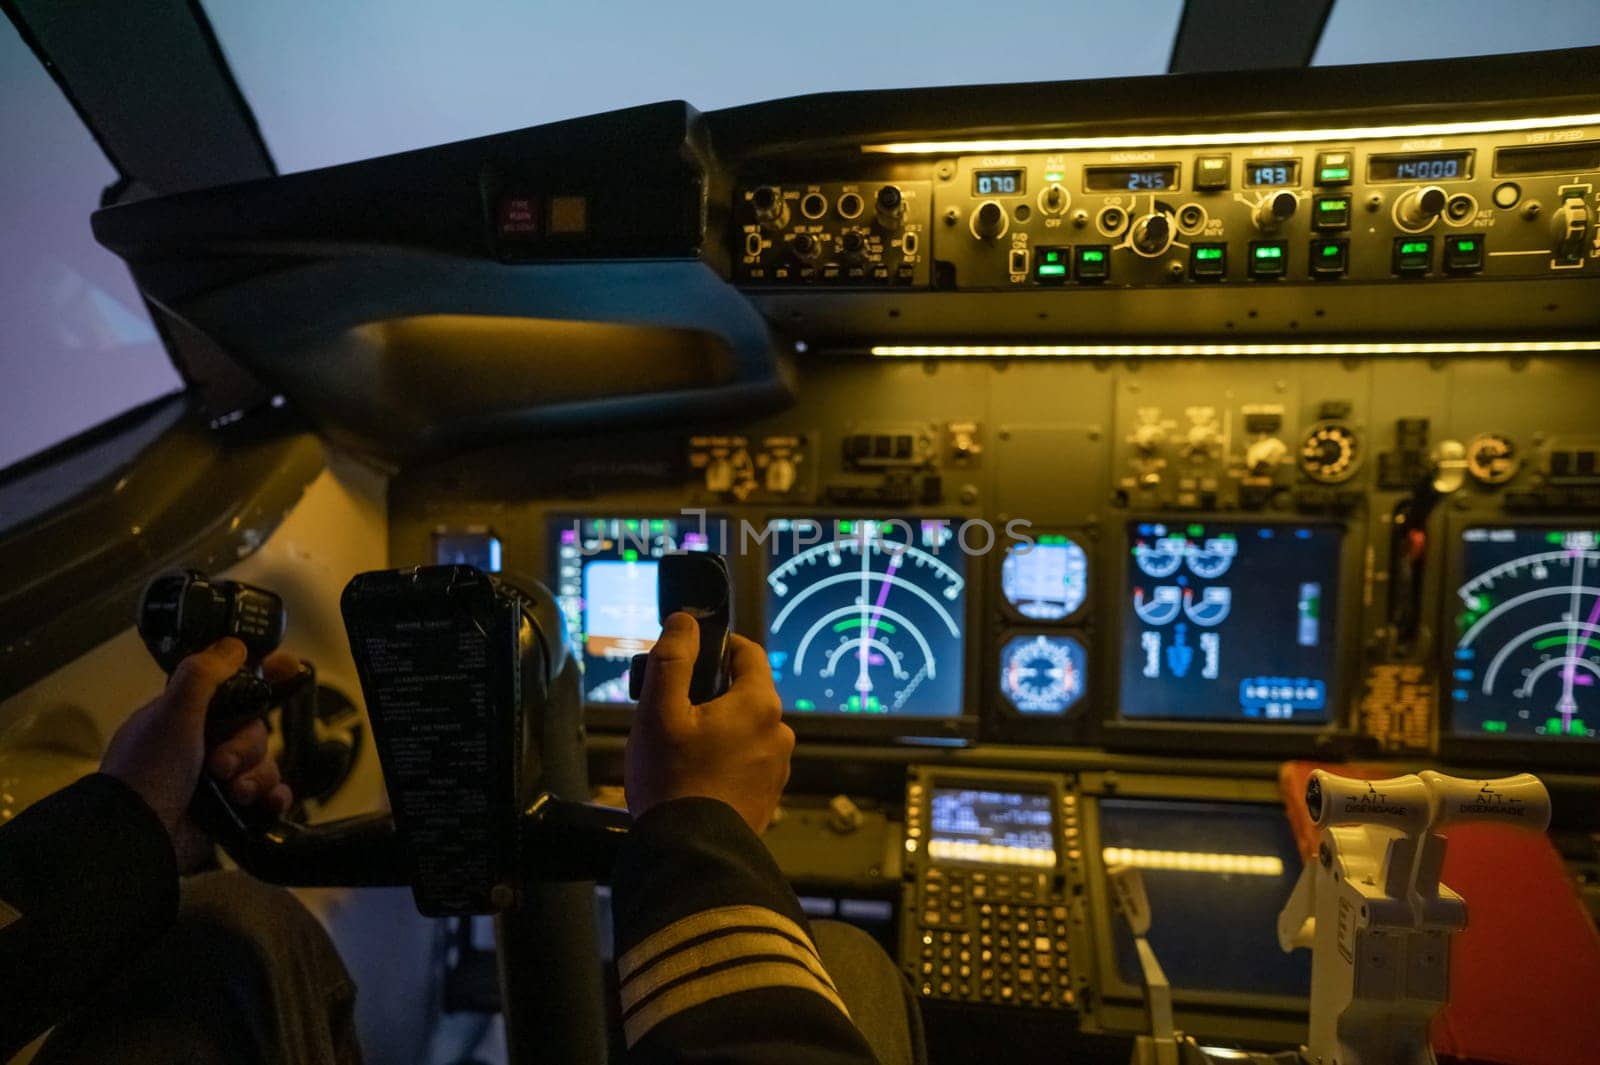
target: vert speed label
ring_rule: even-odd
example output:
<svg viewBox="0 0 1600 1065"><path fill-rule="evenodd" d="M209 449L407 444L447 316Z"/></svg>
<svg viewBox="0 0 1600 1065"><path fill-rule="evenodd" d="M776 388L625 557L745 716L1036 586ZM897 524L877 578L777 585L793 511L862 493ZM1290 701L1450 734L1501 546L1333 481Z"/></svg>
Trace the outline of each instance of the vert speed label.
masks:
<svg viewBox="0 0 1600 1065"><path fill-rule="evenodd" d="M1466 529L1462 535L1463 581L1457 590L1458 609L1451 675L1452 729L1459 735L1562 738L1572 740L1595 740L1600 719L1600 533L1594 530L1518 527Z"/></svg>

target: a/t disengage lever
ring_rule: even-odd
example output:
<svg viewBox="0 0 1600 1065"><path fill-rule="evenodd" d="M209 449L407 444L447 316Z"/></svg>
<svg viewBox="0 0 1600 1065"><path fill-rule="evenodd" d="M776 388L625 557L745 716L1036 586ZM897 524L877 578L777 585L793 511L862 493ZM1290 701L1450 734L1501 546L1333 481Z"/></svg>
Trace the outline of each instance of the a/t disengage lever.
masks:
<svg viewBox="0 0 1600 1065"><path fill-rule="evenodd" d="M726 691L728 680L725 666L728 637L732 627L732 602L729 570L724 556L707 552L675 552L663 556L658 563L658 614L662 624L672 613L685 612L695 618L700 630L699 653L693 671L689 695L693 704L705 703ZM642 693L647 654L635 655L630 664L629 689L631 699L637 701Z"/></svg>

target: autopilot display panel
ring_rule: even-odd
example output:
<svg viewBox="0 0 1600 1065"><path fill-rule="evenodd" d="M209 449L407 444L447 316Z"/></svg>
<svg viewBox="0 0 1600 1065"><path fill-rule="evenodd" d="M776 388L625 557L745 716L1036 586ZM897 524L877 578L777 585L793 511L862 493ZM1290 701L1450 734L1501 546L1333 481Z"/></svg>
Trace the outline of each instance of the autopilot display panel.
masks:
<svg viewBox="0 0 1600 1065"><path fill-rule="evenodd" d="M802 713L934 718L959 716L963 713L967 558L957 539L955 522L938 519L801 518L775 520L768 525L765 588L765 641L774 679L786 710Z"/></svg>
<svg viewBox="0 0 1600 1065"><path fill-rule="evenodd" d="M1524 526L1466 528L1461 534L1455 642L1452 650L1449 699L1451 732L1463 737L1592 741L1600 737L1600 532L1593 528Z"/></svg>
<svg viewBox="0 0 1600 1065"><path fill-rule="evenodd" d="M1330 693L1337 669L1337 602L1342 529L1331 525L1141 521L1129 523L1125 607L1122 624L1119 708L1122 718L1221 722L1324 723L1330 718Z"/></svg>
<svg viewBox="0 0 1600 1065"><path fill-rule="evenodd" d="M583 655L585 702L592 704L628 704L628 674L632 656L650 650L660 632L657 598L658 558L675 550L713 550L714 523L702 528L698 523L677 518L626 518L570 515L551 517L549 530L556 595L567 624L570 638Z"/></svg>

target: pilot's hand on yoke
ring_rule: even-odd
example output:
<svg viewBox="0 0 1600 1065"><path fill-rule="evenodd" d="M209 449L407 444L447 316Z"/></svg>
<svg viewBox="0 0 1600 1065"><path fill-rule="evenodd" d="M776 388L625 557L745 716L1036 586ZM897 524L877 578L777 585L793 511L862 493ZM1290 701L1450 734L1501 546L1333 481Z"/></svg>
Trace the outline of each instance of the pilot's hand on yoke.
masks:
<svg viewBox="0 0 1600 1065"><path fill-rule="evenodd" d="M669 615L661 636L649 655L640 702L625 750L625 787L628 809L636 819L655 806L678 798L709 797L729 804L758 835L768 826L788 779L795 735L781 719L781 705L765 654L758 644L737 635L729 635L731 684L724 694L702 705L691 705L688 692L699 647L699 627L687 613Z"/></svg>
<svg viewBox="0 0 1600 1065"><path fill-rule="evenodd" d="M191 870L202 863L207 853L207 841L188 816L188 808L203 768L224 785L228 796L241 806L258 806L276 815L286 811L292 802L291 790L281 779L276 761L268 755L268 731L261 720L251 720L228 736L214 737L206 735L206 712L217 689L245 663L246 649L238 640L227 638L181 661L163 693L128 718L114 734L102 761L101 771L126 783L150 805L166 828L178 857L180 869ZM269 685L291 680L301 668L298 658L280 651L263 660L262 672Z"/></svg>

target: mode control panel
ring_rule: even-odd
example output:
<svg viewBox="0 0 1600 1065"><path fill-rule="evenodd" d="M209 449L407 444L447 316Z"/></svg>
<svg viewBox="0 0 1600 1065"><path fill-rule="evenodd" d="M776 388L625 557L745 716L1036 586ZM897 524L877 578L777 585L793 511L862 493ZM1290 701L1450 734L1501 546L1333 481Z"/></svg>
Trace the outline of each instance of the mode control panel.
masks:
<svg viewBox="0 0 1600 1065"><path fill-rule="evenodd" d="M906 872L902 908L901 964L920 997L980 1004L1057 1010L1075 1009L1081 997L1078 959L1087 955L1078 795L1073 779L1061 775L917 768L908 781L906 807Z"/></svg>
<svg viewBox="0 0 1600 1065"><path fill-rule="evenodd" d="M742 282L851 287L926 286L930 279L930 250L928 243L930 184L925 181L895 182L764 183L741 191L735 206L739 243L735 259L736 278Z"/></svg>
<svg viewBox="0 0 1600 1065"><path fill-rule="evenodd" d="M896 158L892 172L928 180L750 184L736 193L738 281L750 284L899 284L965 290L1288 284L1335 285L1344 282L1459 282L1475 278L1600 277L1600 128L1551 120L1536 127L1456 136L1415 126L1414 135L1384 138L1379 129L1339 131L1339 141L1224 139L1152 136L1150 146Z"/></svg>

